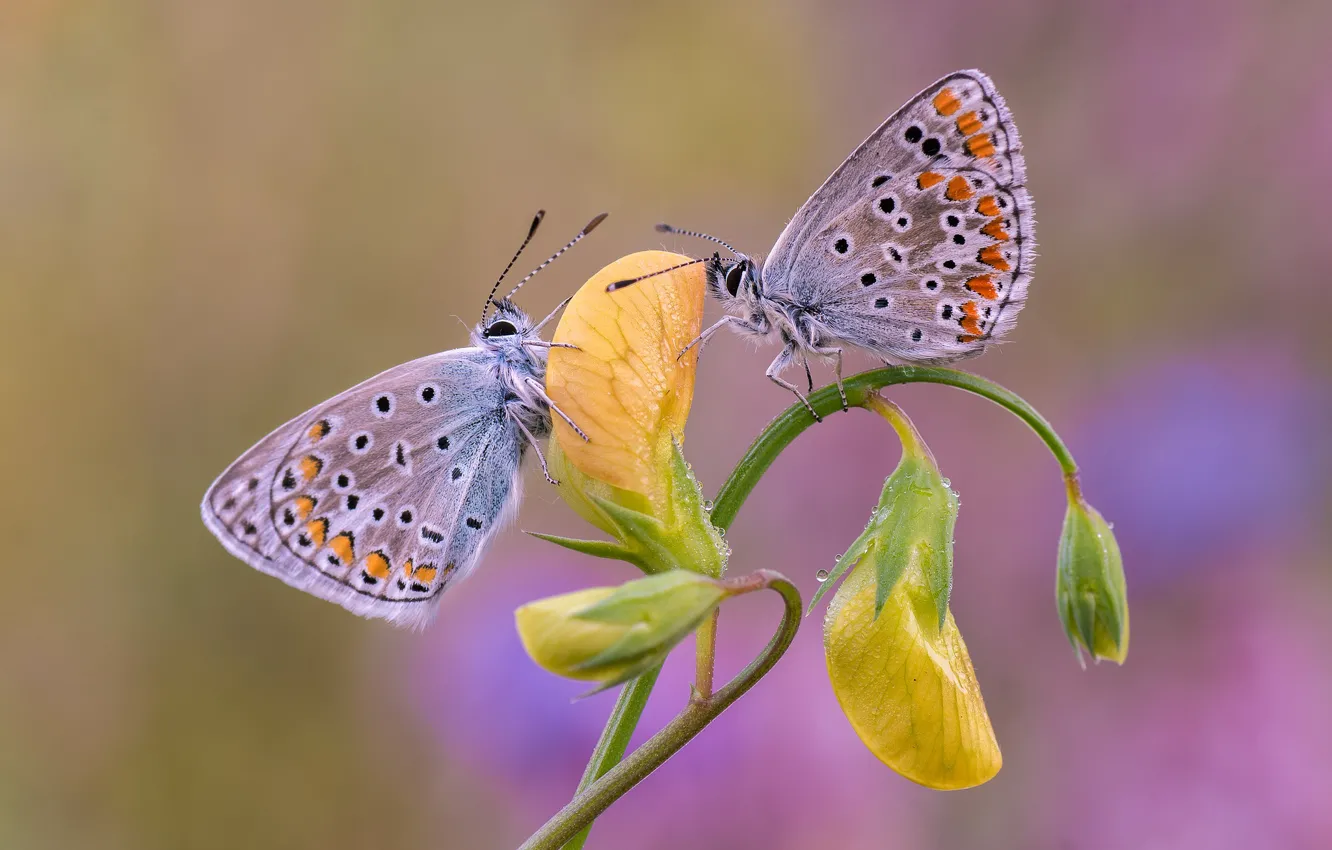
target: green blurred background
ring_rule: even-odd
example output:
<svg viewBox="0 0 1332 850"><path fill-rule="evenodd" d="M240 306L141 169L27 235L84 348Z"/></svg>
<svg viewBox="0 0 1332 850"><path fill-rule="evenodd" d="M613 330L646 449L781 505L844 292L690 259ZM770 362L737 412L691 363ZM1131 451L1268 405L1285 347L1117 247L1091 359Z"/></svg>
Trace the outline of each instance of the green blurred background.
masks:
<svg viewBox="0 0 1332 850"><path fill-rule="evenodd" d="M458 345L535 209L549 209L532 263L604 208L612 218L524 291L523 305L540 315L615 256L647 248L710 249L651 231L658 219L708 230L760 255L823 177L898 104L955 67L981 67L995 78L1023 132L1043 247L1029 304L1011 343L969 366L1021 392L1057 423L1084 464L1086 492L1122 535L1133 608L1133 648L1126 667L1078 671L1052 609L1054 550L1063 508L1056 468L1028 433L1001 412L940 387L894 392L915 418L962 496L955 603L1007 758L999 778L979 790L935 795L876 764L847 730L823 676L817 618L770 679L602 820L590 847L1324 847L1332 845L1328 439L1332 423L1327 224L1332 206L1332 7L1324 2L837 2L511 3L8 0L0 8L0 481L6 577L0 624L0 848L513 847L569 796L609 705L530 668L515 644L510 609L535 596L628 576L508 531L424 636L399 633L298 593L228 557L198 522L197 501L230 459L286 418L394 363ZM774 469L732 530L733 569L781 568L806 588L858 532L897 453L881 426L853 413L810 432ZM707 488L714 489L761 426L790 400L761 377L772 354L726 337L704 354L688 451ZM745 599L723 618L723 668L736 669L771 631L774 609ZM576 536L588 531L530 468L520 527ZM685 698L688 660L673 660L645 723L660 724Z"/></svg>

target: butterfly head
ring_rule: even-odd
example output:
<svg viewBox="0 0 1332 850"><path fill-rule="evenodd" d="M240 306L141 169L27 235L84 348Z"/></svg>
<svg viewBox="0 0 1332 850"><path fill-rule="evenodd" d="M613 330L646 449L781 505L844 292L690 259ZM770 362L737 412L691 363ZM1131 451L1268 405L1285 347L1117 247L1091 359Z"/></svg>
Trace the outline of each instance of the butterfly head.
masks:
<svg viewBox="0 0 1332 850"><path fill-rule="evenodd" d="M745 304L751 304L759 299L761 268L759 263L746 255L737 253L733 258L723 258L718 254L714 254L707 266L707 283L710 290L720 301L727 302L738 301Z"/></svg>
<svg viewBox="0 0 1332 850"><path fill-rule="evenodd" d="M478 347L500 352L507 350L521 351L525 343L535 337L535 329L529 316L506 298L493 302L495 309L494 313L475 328L473 334L473 343Z"/></svg>

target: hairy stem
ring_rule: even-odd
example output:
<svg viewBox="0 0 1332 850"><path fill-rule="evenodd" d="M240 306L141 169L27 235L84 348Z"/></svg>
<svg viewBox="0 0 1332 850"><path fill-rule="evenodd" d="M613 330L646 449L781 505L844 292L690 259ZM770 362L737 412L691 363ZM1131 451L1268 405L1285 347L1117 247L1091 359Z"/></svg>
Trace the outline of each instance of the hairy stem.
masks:
<svg viewBox="0 0 1332 850"><path fill-rule="evenodd" d="M700 626L696 633L696 673L694 687L694 699L706 699L712 696L715 661L716 632L720 609L718 607Z"/></svg>
<svg viewBox="0 0 1332 850"><path fill-rule="evenodd" d="M736 581L733 586L741 590L771 589L782 597L784 606L781 622L775 634L759 655L728 683L709 698L690 701L680 714L615 767L582 791L521 846L520 850L555 850L575 836L616 800L664 763L748 690L772 668L788 648L799 626L802 613L802 603L798 590L784 577L772 571L762 570Z"/></svg>
<svg viewBox="0 0 1332 850"><path fill-rule="evenodd" d="M662 669L659 665L645 672L625 685L622 689L601 736L594 750L577 789L577 794L582 792L622 760L630 739L645 708L652 690ZM581 850L587 840L591 827L590 822L564 845L565 850Z"/></svg>

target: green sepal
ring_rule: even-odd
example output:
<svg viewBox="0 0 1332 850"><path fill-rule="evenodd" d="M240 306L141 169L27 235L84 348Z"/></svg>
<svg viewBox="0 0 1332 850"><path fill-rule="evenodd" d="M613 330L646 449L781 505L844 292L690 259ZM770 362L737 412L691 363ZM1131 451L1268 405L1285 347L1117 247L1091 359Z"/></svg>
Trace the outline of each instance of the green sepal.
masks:
<svg viewBox="0 0 1332 850"><path fill-rule="evenodd" d="M700 609L706 614L727 595L726 589L715 582L688 571L674 570L625 583L614 594L572 614L579 619L625 625L668 619L676 611L690 611Z"/></svg>
<svg viewBox="0 0 1332 850"><path fill-rule="evenodd" d="M876 573L876 585L874 617L878 617L908 565L915 562L921 568L934 610L936 626L941 629L946 619L952 583L953 538L959 506L958 498L941 476L919 437L904 443L904 454L897 467L885 482L878 504L865 530L838 561L834 569L816 592L810 606L811 612L826 592L857 562L869 558Z"/></svg>
<svg viewBox="0 0 1332 850"><path fill-rule="evenodd" d="M594 541L571 538L530 531L526 534L542 540L547 541L571 550L596 557L611 559L634 561L634 554L620 544L607 541Z"/></svg>

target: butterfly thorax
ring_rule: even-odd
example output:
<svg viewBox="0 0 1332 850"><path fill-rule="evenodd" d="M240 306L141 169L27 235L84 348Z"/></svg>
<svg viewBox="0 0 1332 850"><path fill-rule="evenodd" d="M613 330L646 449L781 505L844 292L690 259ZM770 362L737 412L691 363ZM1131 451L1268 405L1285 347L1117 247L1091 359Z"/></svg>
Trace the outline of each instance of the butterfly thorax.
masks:
<svg viewBox="0 0 1332 850"><path fill-rule="evenodd" d="M538 389L544 382L547 360L547 348L531 343L541 341L529 316L506 300L499 303L494 316L475 327L471 335L472 344L490 356L493 370L503 394L503 414L520 420L532 433L543 434L549 431L549 412L547 404Z"/></svg>
<svg viewBox="0 0 1332 850"><path fill-rule="evenodd" d="M820 320L818 305L801 304L765 290L761 262L742 254L734 261L715 260L708 265L708 281L710 289L738 319L734 326L742 335L761 340L779 339L783 344L792 343L806 352L816 352L834 341L834 337Z"/></svg>

